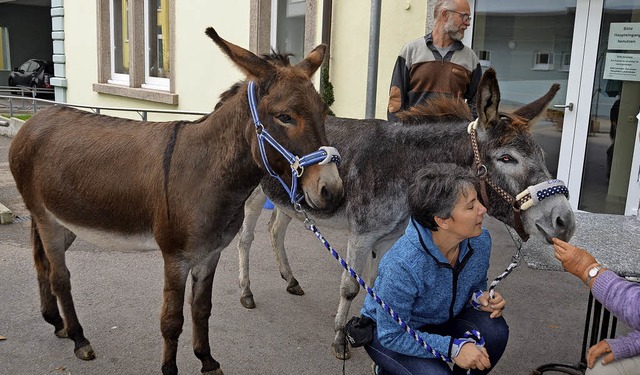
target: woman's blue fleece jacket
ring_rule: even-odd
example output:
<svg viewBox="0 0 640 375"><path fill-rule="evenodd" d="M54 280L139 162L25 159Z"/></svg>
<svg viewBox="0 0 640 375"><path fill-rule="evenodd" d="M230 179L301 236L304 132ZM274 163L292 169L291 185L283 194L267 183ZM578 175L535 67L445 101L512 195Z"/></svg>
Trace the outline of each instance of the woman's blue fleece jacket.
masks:
<svg viewBox="0 0 640 375"><path fill-rule="evenodd" d="M491 238L489 232L483 228L481 235L461 242L457 267L454 269L433 242L431 232L411 219L405 233L382 258L373 290L390 307L433 348L442 354L450 357L451 345L455 337L437 335L417 331L424 325L442 324L460 314L464 309L472 308L469 302L473 292L480 290L486 290L491 246ZM367 294L361 313L376 321L378 337L382 345L392 351L407 355L425 358L435 358L432 354L426 350L393 319L371 296Z"/></svg>

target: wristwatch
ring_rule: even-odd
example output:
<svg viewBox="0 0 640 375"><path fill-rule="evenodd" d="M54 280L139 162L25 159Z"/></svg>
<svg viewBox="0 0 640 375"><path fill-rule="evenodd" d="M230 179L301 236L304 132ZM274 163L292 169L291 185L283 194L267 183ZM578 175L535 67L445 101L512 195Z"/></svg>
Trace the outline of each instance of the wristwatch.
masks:
<svg viewBox="0 0 640 375"><path fill-rule="evenodd" d="M590 286L591 282L592 279L598 275L599 271L603 268L602 265L599 264L589 269L586 282L587 286Z"/></svg>

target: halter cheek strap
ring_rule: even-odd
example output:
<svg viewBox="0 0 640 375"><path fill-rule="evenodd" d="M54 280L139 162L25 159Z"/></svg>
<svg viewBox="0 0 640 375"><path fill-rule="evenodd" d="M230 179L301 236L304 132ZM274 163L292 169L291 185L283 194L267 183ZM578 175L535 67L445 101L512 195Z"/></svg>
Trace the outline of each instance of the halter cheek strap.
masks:
<svg viewBox="0 0 640 375"><path fill-rule="evenodd" d="M339 152L334 147L326 146L321 146L319 150L306 155L300 158L289 151L275 140L264 127L259 118L257 108L257 102L255 98L255 82L249 81L247 92L250 110L256 130L258 144L263 163L270 176L277 178L287 192L290 197L291 203L297 203L303 198L303 194L298 194L297 190L298 179L303 175L305 167L317 164L321 165L325 165L329 163L334 163L339 166L341 159ZM291 179L291 185L287 186L285 182L270 166L267 155L265 146L265 142L270 145L287 160L290 165L292 174Z"/></svg>
<svg viewBox="0 0 640 375"><path fill-rule="evenodd" d="M568 199L568 190L564 183L560 180L556 179L545 181L529 187L514 197L494 182L488 175L488 171L480 156L476 131L478 119L470 123L467 130L471 138L472 147L480 185L481 197L484 205L489 209L489 203L486 187L488 185L505 200L508 204L512 206L514 217L514 228L523 241L527 241L529 237L524 228L521 216L521 212L537 204L544 199L556 194L564 194Z"/></svg>

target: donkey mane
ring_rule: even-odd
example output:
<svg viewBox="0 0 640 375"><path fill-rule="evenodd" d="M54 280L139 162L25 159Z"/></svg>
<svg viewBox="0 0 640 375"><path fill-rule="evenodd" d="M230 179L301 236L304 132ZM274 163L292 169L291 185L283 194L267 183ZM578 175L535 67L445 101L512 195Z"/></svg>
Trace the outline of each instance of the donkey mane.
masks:
<svg viewBox="0 0 640 375"><path fill-rule="evenodd" d="M461 99L443 95L434 95L424 102L418 105L397 113L396 116L402 123L413 124L419 124L433 122L441 122L453 120L462 120L469 121L473 120L469 106Z"/></svg>
<svg viewBox="0 0 640 375"><path fill-rule="evenodd" d="M274 50L269 54L263 54L262 58L273 65L282 67L286 66L290 66L290 61L289 57L294 55L289 53L280 53ZM219 109L225 102L237 94L240 88L244 83L241 81L232 85L229 89L225 91L220 95L220 99L214 108L214 111Z"/></svg>

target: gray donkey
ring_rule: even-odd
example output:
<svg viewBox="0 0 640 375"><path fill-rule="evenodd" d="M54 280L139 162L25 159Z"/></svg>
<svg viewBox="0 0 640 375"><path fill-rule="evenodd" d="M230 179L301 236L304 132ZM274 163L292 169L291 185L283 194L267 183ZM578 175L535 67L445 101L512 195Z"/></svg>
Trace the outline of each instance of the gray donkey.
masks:
<svg viewBox="0 0 640 375"><path fill-rule="evenodd" d="M319 228L347 229L349 233L345 259L354 270L360 274L371 255L377 256L371 265L370 279L375 280L379 259L403 233L408 222L407 189L417 171L427 162L447 162L470 167L474 167L474 154L468 128L471 118L466 104L449 100L438 100L412 113L404 113L403 123L389 123L379 120L361 120L327 117L325 126L330 143L339 149L344 159L338 170L344 182L345 196L343 203L332 213L321 212L302 205ZM542 149L535 141L531 133L532 120L544 110L560 87L556 84L543 97L509 114L499 112L500 95L495 73L491 68L483 75L478 92L477 144L481 161L475 161L476 167L492 179L498 190L487 189L484 201L490 215L512 227L519 226L513 214L514 208L507 200L529 187L551 179L546 167ZM287 197L274 179L266 177L245 204L245 217L238 246L239 251L241 302L247 309L255 307L249 279L249 251L256 223L266 199L262 191L276 204L270 223L271 239L282 277L288 282L287 289L290 293L300 295L304 293L291 271L284 249L284 239L287 226L292 217L303 219L302 215L293 209ZM553 195L521 213L522 226L528 234L541 236L548 241L553 237L569 240L575 231L575 217L565 195ZM344 338L344 330L351 303L359 291L358 283L345 271L340 284L340 300L335 320L335 338L332 346L338 358L350 358L349 349Z"/></svg>

